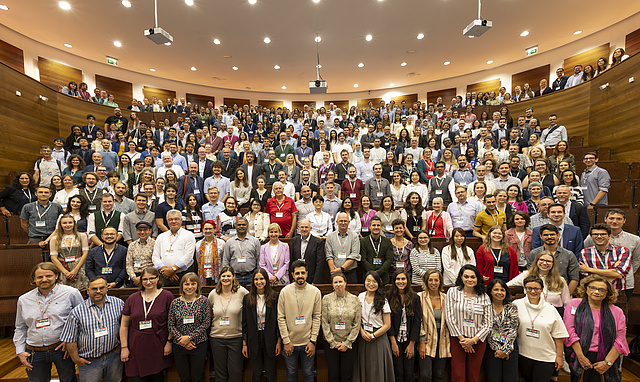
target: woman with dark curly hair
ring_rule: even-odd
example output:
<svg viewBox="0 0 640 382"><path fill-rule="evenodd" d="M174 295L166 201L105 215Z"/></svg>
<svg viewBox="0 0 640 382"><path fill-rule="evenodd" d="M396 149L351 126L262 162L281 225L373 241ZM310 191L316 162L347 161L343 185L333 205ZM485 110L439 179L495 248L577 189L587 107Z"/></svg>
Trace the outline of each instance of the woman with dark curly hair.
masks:
<svg viewBox="0 0 640 382"><path fill-rule="evenodd" d="M11 185L8 186L0 192L0 212L7 217L14 215L19 215L24 205L37 200L35 189L36 185L32 176L26 172L20 172L14 179Z"/></svg>

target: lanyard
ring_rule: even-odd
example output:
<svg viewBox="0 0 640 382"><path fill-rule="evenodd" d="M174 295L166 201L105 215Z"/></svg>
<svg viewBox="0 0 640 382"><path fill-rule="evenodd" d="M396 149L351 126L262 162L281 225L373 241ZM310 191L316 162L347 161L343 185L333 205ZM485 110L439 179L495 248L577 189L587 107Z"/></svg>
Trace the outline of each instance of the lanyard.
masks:
<svg viewBox="0 0 640 382"><path fill-rule="evenodd" d="M257 313L259 320L260 321L264 321L264 319L266 315L266 300L264 296L265 295L259 295L258 294L256 303L257 307ZM262 301L262 307L260 304Z"/></svg>
<svg viewBox="0 0 640 382"><path fill-rule="evenodd" d="M223 317L228 317L227 314L227 313L233 293L230 293L230 295L227 301L227 303L226 307L224 306L222 298L222 295L219 295L223 312Z"/></svg>
<svg viewBox="0 0 640 382"><path fill-rule="evenodd" d="M438 219L441 217L442 213L441 211L432 221L432 226L430 230L430 236L432 236L435 234L436 226ZM433 214L431 214L431 217L433 217Z"/></svg>
<svg viewBox="0 0 640 382"><path fill-rule="evenodd" d="M306 286L305 286L303 295L302 300L302 306L299 304L298 299L298 295L297 288L298 290L297 286L295 290L296 301L298 312L298 317L302 317L302 310L304 307L304 301L306 294Z"/></svg>
<svg viewBox="0 0 640 382"><path fill-rule="evenodd" d="M535 324L535 321L542 312L542 310L541 308L535 316L536 317L531 318L531 314L528 306L525 303L525 307L527 311L529 318L531 322L531 329L535 329L534 322Z"/></svg>
<svg viewBox="0 0 640 382"><path fill-rule="evenodd" d="M171 234L169 239L170 243L170 248L168 249L172 250L172 247L177 240L180 232L180 228L176 233L175 235ZM173 239L172 241L172 237L174 237Z"/></svg>
<svg viewBox="0 0 640 382"><path fill-rule="evenodd" d="M109 224L112 219L114 215L113 211L108 214L105 216L104 211L101 211L101 214L105 223L105 227L109 226ZM106 216L108 216L109 218L107 219Z"/></svg>
<svg viewBox="0 0 640 382"><path fill-rule="evenodd" d="M39 220L42 220L42 218L48 211L51 207L51 204L49 204L45 210L44 209L43 213L40 213L40 207L38 202L36 205L37 213L39 217Z"/></svg>
<svg viewBox="0 0 640 382"><path fill-rule="evenodd" d="M145 290L145 295L141 296L143 297L142 299L144 315L145 321L147 321L147 317L149 312L150 312L155 301L160 292L158 289L155 294L148 309L147 309L146 305L145 300L146 291Z"/></svg>
<svg viewBox="0 0 640 382"><path fill-rule="evenodd" d="M379 256L380 246L381 248L381 243L382 241L380 237L379 239L379 243L377 247L377 249L374 243L373 239L370 234L369 236L370 240L373 248L376 254L376 256Z"/></svg>
<svg viewBox="0 0 640 382"><path fill-rule="evenodd" d="M109 263L112 258L115 251L117 247L117 244L116 244L111 252L110 256L108 257L107 258L107 253L103 244L102 249L103 254L106 264L107 268L109 265Z"/></svg>
<svg viewBox="0 0 640 382"><path fill-rule="evenodd" d="M44 320L45 314L54 298L57 291L57 285L56 285L51 292L52 293L51 298L47 304L46 303L45 307L43 311L38 295L40 294L39 290L36 294L36 298L39 308L41 312L41 316Z"/></svg>
<svg viewBox="0 0 640 382"><path fill-rule="evenodd" d="M347 242L349 238L348 232L347 230L347 234L345 236L345 240L343 241L342 242L341 237L342 235L338 232L337 238L339 242L340 248L341 249L346 253L347 252L344 247Z"/></svg>
<svg viewBox="0 0 640 382"><path fill-rule="evenodd" d="M489 215L490 215L493 220L495 224L496 225L500 225L498 224L499 220L499 211L496 207L496 214L494 218L494 215L488 212L488 210L485 210L485 212Z"/></svg>
<svg viewBox="0 0 640 382"><path fill-rule="evenodd" d="M338 295L336 293L336 306L338 307L338 311L340 319L340 322L343 322L342 319L344 309L346 302L346 293L342 298L342 304L341 306L338 302L340 299Z"/></svg>
<svg viewBox="0 0 640 382"><path fill-rule="evenodd" d="M492 257L494 258L496 266L500 265L499 264L499 261L502 254L502 250L500 250L499 254L496 256L493 249L491 249Z"/></svg>
<svg viewBox="0 0 640 382"><path fill-rule="evenodd" d="M98 321L99 325L99 328L103 328L104 326L102 323L103 314L105 313L101 312L100 315L99 317L94 310L94 309L89 308L89 309L94 316L95 316Z"/></svg>
<svg viewBox="0 0 640 382"><path fill-rule="evenodd" d="M93 197L89 197L90 193L90 191L88 191L85 187L85 193L90 202L90 204L94 204L94 201L97 195L97 187L92 193Z"/></svg>
<svg viewBox="0 0 640 382"><path fill-rule="evenodd" d="M24 188L23 190L22 188L22 191L24 195L28 200L30 203L32 199L32 194L30 190L28 188L26 193Z"/></svg>
<svg viewBox="0 0 640 382"><path fill-rule="evenodd" d="M286 201L286 199L280 204L278 204L277 198L275 201L276 206L280 212L283 207Z"/></svg>

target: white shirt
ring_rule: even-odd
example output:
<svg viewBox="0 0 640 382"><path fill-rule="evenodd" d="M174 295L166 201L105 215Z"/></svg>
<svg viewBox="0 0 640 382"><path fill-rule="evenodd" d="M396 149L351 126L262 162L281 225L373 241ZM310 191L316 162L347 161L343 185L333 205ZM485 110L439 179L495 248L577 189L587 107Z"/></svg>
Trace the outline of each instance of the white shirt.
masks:
<svg viewBox="0 0 640 382"><path fill-rule="evenodd" d="M386 299L383 307L382 312L374 313L373 308L373 302L370 304L365 301L366 292L361 292L358 297L361 303L362 309L361 314L362 322L370 324L375 328L379 328L384 325L383 314L386 313L391 313L391 310L387 300Z"/></svg>
<svg viewBox="0 0 640 382"><path fill-rule="evenodd" d="M191 232L180 227L175 236L170 230L162 233L157 237L152 257L155 269L159 269L165 266L170 267L177 265L182 272L190 267L194 261L195 246L196 242L194 234Z"/></svg>
<svg viewBox="0 0 640 382"><path fill-rule="evenodd" d="M183 169L179 166L175 164L174 164L170 167L162 166L156 170L156 179L159 178L164 178L164 177L166 173L169 169L173 170L178 178L183 177L184 173Z"/></svg>
<svg viewBox="0 0 640 382"><path fill-rule="evenodd" d="M301 255L300 259L304 260L304 256L306 252L307 247L309 243L309 241L311 234L309 234L305 240L301 235Z"/></svg>
<svg viewBox="0 0 640 382"><path fill-rule="evenodd" d="M521 355L537 361L546 362L554 362L556 358L556 350L554 338L564 338L568 337L568 333L564 324L557 310L541 296L539 304L532 306L527 297L514 301L514 305L518 308L518 312L520 323L517 337L520 356ZM533 328L539 332L539 338L535 338L527 336L527 330L532 328L532 321L535 317Z"/></svg>
<svg viewBox="0 0 640 382"><path fill-rule="evenodd" d="M443 269L443 281L444 285L454 285L460 270L466 264L476 265L476 260L474 250L467 246L466 249L470 260L465 260L462 250L463 249L455 247L457 252L456 260L451 259L451 247L448 245L443 247L441 256Z"/></svg>
<svg viewBox="0 0 640 382"><path fill-rule="evenodd" d="M377 148L373 147L370 150L370 158L373 163L379 163L385 160L386 156L386 150L381 147Z"/></svg>
<svg viewBox="0 0 640 382"><path fill-rule="evenodd" d="M304 218L310 221L312 229L311 232L314 236L319 237L324 237L333 231L333 227L332 218L328 213L322 211L319 215L314 211L310 213Z"/></svg>

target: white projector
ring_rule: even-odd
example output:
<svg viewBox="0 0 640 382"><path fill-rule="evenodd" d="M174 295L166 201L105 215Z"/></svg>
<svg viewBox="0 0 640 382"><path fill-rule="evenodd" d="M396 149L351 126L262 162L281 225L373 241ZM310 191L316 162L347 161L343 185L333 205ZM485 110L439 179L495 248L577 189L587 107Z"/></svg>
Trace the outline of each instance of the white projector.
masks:
<svg viewBox="0 0 640 382"><path fill-rule="evenodd" d="M478 37L482 35L492 27L492 22L486 20L476 19L471 22L463 31L464 36L474 37Z"/></svg>
<svg viewBox="0 0 640 382"><path fill-rule="evenodd" d="M313 80L309 82L310 95L311 94L326 94L327 92L327 84L325 80Z"/></svg>
<svg viewBox="0 0 640 382"><path fill-rule="evenodd" d="M168 43L173 43L173 37L166 31L162 28L158 27L156 28L150 28L144 30L144 35L158 45Z"/></svg>

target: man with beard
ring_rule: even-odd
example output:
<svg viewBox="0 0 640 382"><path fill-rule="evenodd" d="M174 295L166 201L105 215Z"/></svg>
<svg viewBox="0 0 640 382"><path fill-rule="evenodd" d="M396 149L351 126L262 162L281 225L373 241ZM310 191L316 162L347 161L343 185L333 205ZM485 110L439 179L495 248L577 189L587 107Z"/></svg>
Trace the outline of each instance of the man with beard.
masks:
<svg viewBox="0 0 640 382"><path fill-rule="evenodd" d="M69 286L58 284L60 277L60 272L54 264L49 262L43 262L36 265L31 272L31 278L36 287L18 298L14 335L13 340L19 360L26 369L29 380L33 382L50 381L52 363L55 364L60 382L76 382L75 366L72 360L66 357L66 345L59 340L63 327L71 311L83 301L82 296L78 290Z"/></svg>
<svg viewBox="0 0 640 382"><path fill-rule="evenodd" d="M104 276L97 276L90 280L88 290L89 298L72 310L66 322L60 339L65 343L71 359L78 367L79 379L84 382L99 382L104 379L104 382L118 382L122 379L123 364L120 358L119 347L120 349L119 332L121 314L124 304L122 299L106 295L108 291L107 281Z"/></svg>
<svg viewBox="0 0 640 382"><path fill-rule="evenodd" d="M287 372L287 381L297 381L298 369L298 358L300 358L303 378L304 382L313 381L313 374L316 343L321 323L321 291L313 285L307 283L307 263L303 260L296 260L291 266L293 278L295 282L286 286L281 290L278 305L278 324L283 344L284 355Z"/></svg>
<svg viewBox="0 0 640 382"><path fill-rule="evenodd" d="M101 233L102 243L89 251L85 265L85 271L89 280L97 276L103 276L107 281L109 288L121 287L126 277L126 264L127 248L116 243L118 234L115 228L111 227L105 227Z"/></svg>

